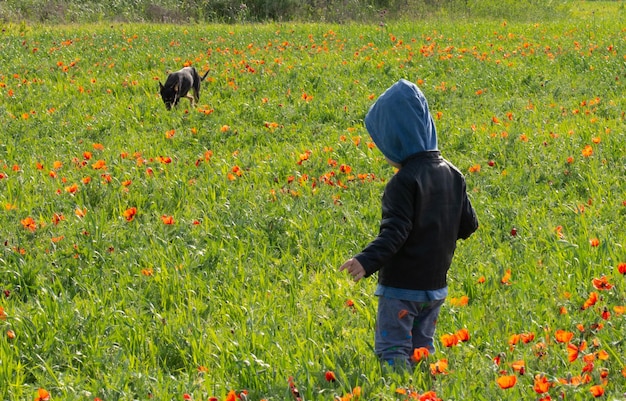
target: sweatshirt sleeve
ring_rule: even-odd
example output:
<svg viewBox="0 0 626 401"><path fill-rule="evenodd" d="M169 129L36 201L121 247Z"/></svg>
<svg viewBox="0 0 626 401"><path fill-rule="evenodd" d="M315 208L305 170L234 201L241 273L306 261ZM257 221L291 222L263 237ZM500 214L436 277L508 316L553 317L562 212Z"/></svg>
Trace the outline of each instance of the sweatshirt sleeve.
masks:
<svg viewBox="0 0 626 401"><path fill-rule="evenodd" d="M411 231L413 223L414 203L414 191L405 183L403 183L400 175L396 174L388 183L385 189L382 200L382 218L379 231L377 237L364 248L362 252L355 256L366 271L366 277L370 276L377 271L400 249L407 239Z"/></svg>
<svg viewBox="0 0 626 401"><path fill-rule="evenodd" d="M467 239L473 233L478 229L478 222L476 214L474 209L466 192L465 192L463 205L459 228L458 239Z"/></svg>

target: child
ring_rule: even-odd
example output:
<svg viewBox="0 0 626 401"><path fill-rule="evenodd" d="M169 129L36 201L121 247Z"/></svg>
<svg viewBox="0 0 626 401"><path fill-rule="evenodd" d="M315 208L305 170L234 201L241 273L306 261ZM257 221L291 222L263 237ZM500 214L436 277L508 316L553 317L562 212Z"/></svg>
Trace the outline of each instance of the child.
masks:
<svg viewBox="0 0 626 401"><path fill-rule="evenodd" d="M363 251L344 263L338 271L346 270L356 281L378 272L378 283L375 294L379 297L375 338L375 351L380 360L391 365L400 364L411 366L413 349L425 347L432 354L435 350L433 340L437 317L448 292L446 278L456 246L457 239L467 239L478 227L477 217L468 197L464 177L453 165L443 158L438 150L436 130L426 99L418 87L409 81L402 79L385 91L370 109L365 118L365 125L373 140L391 165L399 169L385 186L382 202L382 219L378 235Z"/></svg>

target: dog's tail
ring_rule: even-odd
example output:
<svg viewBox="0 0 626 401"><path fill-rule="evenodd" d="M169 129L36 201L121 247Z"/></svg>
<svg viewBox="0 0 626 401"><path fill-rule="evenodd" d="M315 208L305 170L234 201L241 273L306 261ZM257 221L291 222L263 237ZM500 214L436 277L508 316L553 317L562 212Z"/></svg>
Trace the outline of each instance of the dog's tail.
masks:
<svg viewBox="0 0 626 401"><path fill-rule="evenodd" d="M209 70L207 70L203 76L201 78L201 82L206 78L209 72Z"/></svg>

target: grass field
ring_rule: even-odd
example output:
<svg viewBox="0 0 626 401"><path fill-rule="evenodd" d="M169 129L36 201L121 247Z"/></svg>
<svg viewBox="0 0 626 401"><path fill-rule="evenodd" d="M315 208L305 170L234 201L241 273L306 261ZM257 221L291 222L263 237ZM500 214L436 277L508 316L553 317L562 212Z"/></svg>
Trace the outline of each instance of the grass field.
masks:
<svg viewBox="0 0 626 401"><path fill-rule="evenodd" d="M626 231L626 132L626 35L624 2L582 2L566 19L526 23L501 20L439 20L368 25L349 24L169 25L111 24L60 26L9 24L0 33L0 313L0 398L6 400L236 400L286 400L296 398L296 387L302 400L476 400L623 399L626 380ZM377 96L401 77L418 83L427 97L436 122L442 154L464 172L481 227L469 240L460 242L449 276L450 293L437 324L438 351L421 362L416 372L382 372L372 350L375 319L374 278L355 284L336 268L369 242L378 230L382 189L394 172L371 142L361 120ZM186 64L208 72L197 108L185 101L168 113L158 94L158 81Z"/></svg>

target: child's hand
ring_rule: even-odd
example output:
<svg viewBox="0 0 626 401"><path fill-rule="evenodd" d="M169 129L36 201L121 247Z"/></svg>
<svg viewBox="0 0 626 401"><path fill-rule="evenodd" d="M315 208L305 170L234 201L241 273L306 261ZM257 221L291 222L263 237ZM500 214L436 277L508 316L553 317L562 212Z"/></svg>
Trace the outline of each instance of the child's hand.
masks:
<svg viewBox="0 0 626 401"><path fill-rule="evenodd" d="M339 271L347 270L349 274L353 277L354 281L357 282L364 277L366 273L364 268L358 260L354 258L351 258L342 265L339 269Z"/></svg>

